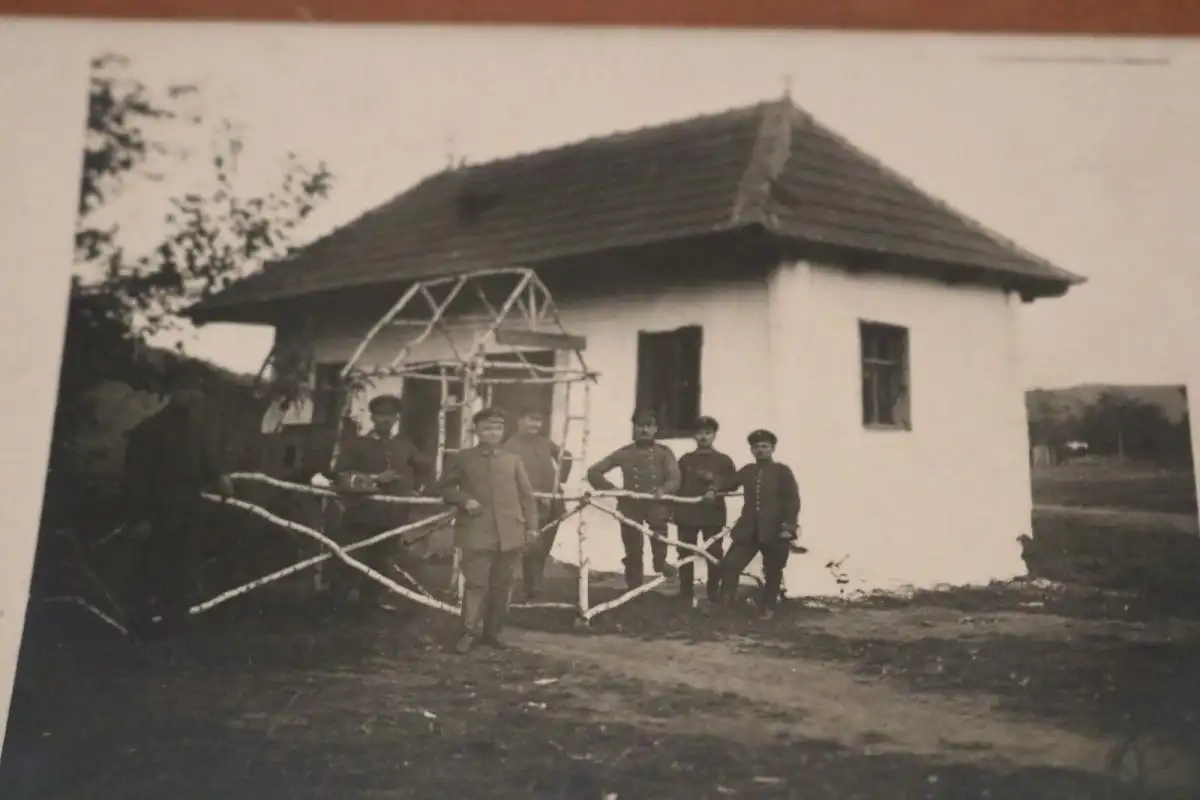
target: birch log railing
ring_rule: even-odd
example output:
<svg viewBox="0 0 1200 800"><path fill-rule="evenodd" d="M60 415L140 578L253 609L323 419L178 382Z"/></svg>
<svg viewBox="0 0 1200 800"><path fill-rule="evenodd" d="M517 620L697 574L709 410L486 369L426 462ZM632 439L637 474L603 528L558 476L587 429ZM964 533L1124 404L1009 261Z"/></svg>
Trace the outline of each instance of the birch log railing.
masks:
<svg viewBox="0 0 1200 800"><path fill-rule="evenodd" d="M256 589L332 559L339 561L408 600L446 613L459 614L460 606L437 598L408 573L394 567L415 588L409 588L382 574L353 557L354 552L390 539L399 539L409 546L453 523L454 510L446 510L442 498L421 496L357 495L374 502L443 508L439 513L349 545L340 545L318 530L280 516L240 498L205 494L207 500L241 509L286 530L308 537L323 546L327 551L228 590L192 608L191 614L199 614ZM719 560L708 551L712 545L729 537L730 527L695 545L671 536L663 536L642 523L631 519L602 501L624 498L657 499L665 502L691 504L703 502L703 498L689 498L666 495L659 496L616 489L591 491L575 495L536 493L538 499L559 499L567 506L565 512L539 526L544 531L592 507L621 523L638 530L648 539L664 541L677 552L688 553L676 566L706 562L714 569ZM579 620L585 622L654 589L668 578L661 575L602 604L589 606L588 570L580 568L578 602L534 602L513 604L513 608L555 608L575 611ZM344 495L331 489L285 481L258 473L235 473L230 476L234 481L263 483L280 489L327 498L336 498ZM578 551L584 560L587 556L586 527L580 525Z"/></svg>

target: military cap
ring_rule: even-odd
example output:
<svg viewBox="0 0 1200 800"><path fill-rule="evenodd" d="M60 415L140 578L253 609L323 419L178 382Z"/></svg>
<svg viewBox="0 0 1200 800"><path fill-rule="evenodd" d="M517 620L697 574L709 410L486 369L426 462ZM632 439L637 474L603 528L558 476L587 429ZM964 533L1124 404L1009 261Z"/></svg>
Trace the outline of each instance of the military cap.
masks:
<svg viewBox="0 0 1200 800"><path fill-rule="evenodd" d="M717 420L710 416L700 416L695 421L693 425L693 431L710 430L714 432L719 431L719 424Z"/></svg>
<svg viewBox="0 0 1200 800"><path fill-rule="evenodd" d="M657 425L657 415L653 410L645 409L638 409L633 414L631 420L634 425Z"/></svg>
<svg viewBox="0 0 1200 800"><path fill-rule="evenodd" d="M507 420L503 409L496 407L489 407L476 412L472 417L472 423L478 425L484 422L499 422L503 423Z"/></svg>
<svg viewBox="0 0 1200 800"><path fill-rule="evenodd" d="M519 417L535 417L544 419L547 416L545 410L539 406L533 405L522 406L519 412Z"/></svg>
<svg viewBox="0 0 1200 800"><path fill-rule="evenodd" d="M748 443L752 446L760 442L766 442L772 445L777 444L778 440L777 436L769 430L759 429L750 433L747 438Z"/></svg>
<svg viewBox="0 0 1200 800"><path fill-rule="evenodd" d="M368 409L370 413L378 413L382 414L391 413L400 413L403 405L400 397L390 394L382 394L371 399L368 404Z"/></svg>

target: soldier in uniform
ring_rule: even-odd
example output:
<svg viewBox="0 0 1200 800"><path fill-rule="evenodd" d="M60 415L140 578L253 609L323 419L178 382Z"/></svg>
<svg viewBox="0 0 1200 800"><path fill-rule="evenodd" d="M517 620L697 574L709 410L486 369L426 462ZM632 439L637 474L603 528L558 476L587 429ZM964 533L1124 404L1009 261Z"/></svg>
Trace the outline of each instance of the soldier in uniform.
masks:
<svg viewBox="0 0 1200 800"><path fill-rule="evenodd" d="M720 425L713 417L703 416L696 421L694 428L695 449L679 458L681 478L679 496L700 498L720 485L731 483L737 468L730 456L714 449L713 444ZM675 506L674 516L679 538L683 542L696 545L701 537L708 541L726 526L727 510L724 498L713 497L700 503L680 503ZM694 597L694 563L688 563L679 568L681 599L691 606ZM720 572L716 564L708 563L707 568L706 591L708 600L713 604L719 603ZM708 552L719 559L723 556L724 548L720 541L708 547ZM690 557L692 553L680 549L680 558Z"/></svg>
<svg viewBox="0 0 1200 800"><path fill-rule="evenodd" d="M614 469L620 469L624 489L633 492L662 496L672 494L679 489L681 478L677 460L670 449L656 441L658 428L656 414L639 409L633 416L633 441L611 453L592 466L587 473L588 483L597 490L608 491L616 488L605 476ZM663 501L647 499L620 497L617 506L618 511L632 521L641 523L666 538L669 510ZM643 584L644 536L640 529L629 524L621 523L621 534L625 555L624 564L627 587L632 589ZM675 568L666 562L668 547L664 540L653 539L651 543L653 566L656 571L669 577L675 574Z"/></svg>
<svg viewBox="0 0 1200 800"><path fill-rule="evenodd" d="M499 635L506 619L515 573L524 547L536 540L538 533L538 511L533 489L520 457L501 448L505 421L503 413L496 409L485 409L475 414L472 421L479 444L457 454L449 463L439 485L441 495L446 503L456 508L455 543L461 551L461 566L465 587L462 609L462 634L454 649L461 654L467 654L478 641L496 648L504 647Z"/></svg>
<svg viewBox="0 0 1200 800"><path fill-rule="evenodd" d="M379 395L367 404L373 427L367 434L342 440L334 470L343 494L341 519L337 529L339 544L350 544L407 524L413 511L409 505L374 501L362 495L383 494L401 497L419 495L424 489L432 488L434 477L433 463L399 428L403 402L395 395ZM381 606L388 590L377 582L339 562L334 573L334 590L339 600L352 603L366 596ZM373 569L390 577L389 568L398 550L396 539L389 539L351 554ZM367 484L357 483L365 475Z"/></svg>
<svg viewBox="0 0 1200 800"><path fill-rule="evenodd" d="M128 435L123 477L123 491L130 521L147 531L129 581L132 592L129 625L131 635L140 639L168 638L187 620L191 600L198 584L199 558L206 508L201 492L215 492L228 497L234 492L229 477L222 475L203 428L204 391L199 377L181 370L172 381L164 408L135 427Z"/></svg>
<svg viewBox="0 0 1200 800"><path fill-rule="evenodd" d="M551 523L525 551L522 566L522 572L526 597L533 600L539 593L546 563L560 527L557 521L565 512L565 504L561 497L561 485L569 478L573 464L572 455L542 433L545 417L540 408L529 407L522 410L517 420L517 431L504 445L504 449L519 456L536 494L554 495L552 498L538 498L539 519L543 525Z"/></svg>
<svg viewBox="0 0 1200 800"><path fill-rule="evenodd" d="M747 437L755 461L738 471L734 477L717 488L723 492L740 488L744 491L742 512L732 531L732 543L722 562L722 596L728 605L735 603L741 575L755 556L761 553L765 584L760 602L760 609L765 620L773 617L781 592L783 575L793 543L798 537L798 520L801 504L798 483L790 467L773 460L777 437L768 430L756 430ZM706 496L715 499L715 492L709 492Z"/></svg>

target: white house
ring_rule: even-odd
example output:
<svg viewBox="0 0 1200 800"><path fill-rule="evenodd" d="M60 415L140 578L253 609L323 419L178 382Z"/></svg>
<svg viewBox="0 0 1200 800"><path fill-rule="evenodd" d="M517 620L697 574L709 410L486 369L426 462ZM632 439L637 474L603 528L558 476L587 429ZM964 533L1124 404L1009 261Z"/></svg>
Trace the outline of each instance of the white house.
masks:
<svg viewBox="0 0 1200 800"><path fill-rule="evenodd" d="M193 320L274 324L279 348L312 358L317 382L339 370L368 329L414 280L513 266L534 268L553 295L567 332L586 338L586 366L600 375L591 393L587 458L591 462L626 442L635 403L660 409L666 442L680 454L688 449L687 426L701 412L722 422L718 445L740 462L748 458L745 436L754 428L770 428L781 438L777 456L794 468L801 482L806 556L794 559L787 578L792 595L837 592L836 572L854 589L972 582L1023 574L1017 536L1030 531L1030 466L1018 341L1020 303L1060 296L1082 279L1043 261L930 197L784 99L436 174L352 223L191 309ZM430 447L437 403L420 381L396 379L373 388L410 395L409 428ZM588 518L593 566L616 567L621 549L614 522L596 514ZM314 401L290 410L285 431L328 430L338 414L320 391ZM387 364L414 332L412 325L390 325L372 342L360 365ZM409 355L416 360L451 358L447 337L431 337ZM555 398L552 429L560 429L565 412L561 390ZM573 536L563 533L558 555L573 558ZM466 344L469 326L453 334Z"/></svg>

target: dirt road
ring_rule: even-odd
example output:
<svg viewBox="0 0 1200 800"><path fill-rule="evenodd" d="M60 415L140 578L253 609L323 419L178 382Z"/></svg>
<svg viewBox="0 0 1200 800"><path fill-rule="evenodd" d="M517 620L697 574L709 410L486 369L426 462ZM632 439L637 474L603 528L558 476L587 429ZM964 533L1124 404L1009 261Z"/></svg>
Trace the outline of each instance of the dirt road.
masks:
<svg viewBox="0 0 1200 800"><path fill-rule="evenodd" d="M307 616L224 623L198 635L183 666L146 659L107 639L66 647L45 643L22 663L23 680L0 770L0 796L19 798L217 798L241 796L305 798L721 798L1032 798L1195 797L1197 782L1188 739L1200 702L1169 687L1191 685L1200 624L1187 620L1139 621L1117 609L1064 610L1056 596L1010 595L979 599L814 609L792 604L778 620L764 625L747 618L706 621L667 597L653 596L598 621L594 632L579 634L550 616L524 618L508 652L481 651L464 659L443 652L453 621L433 616L404 625L385 618L350 623ZM1106 755L1130 732L1142 733L1147 755L1146 788L1126 788L1107 774ZM1169 715L1137 720L1129 712L1149 709L1157 696Z"/></svg>

